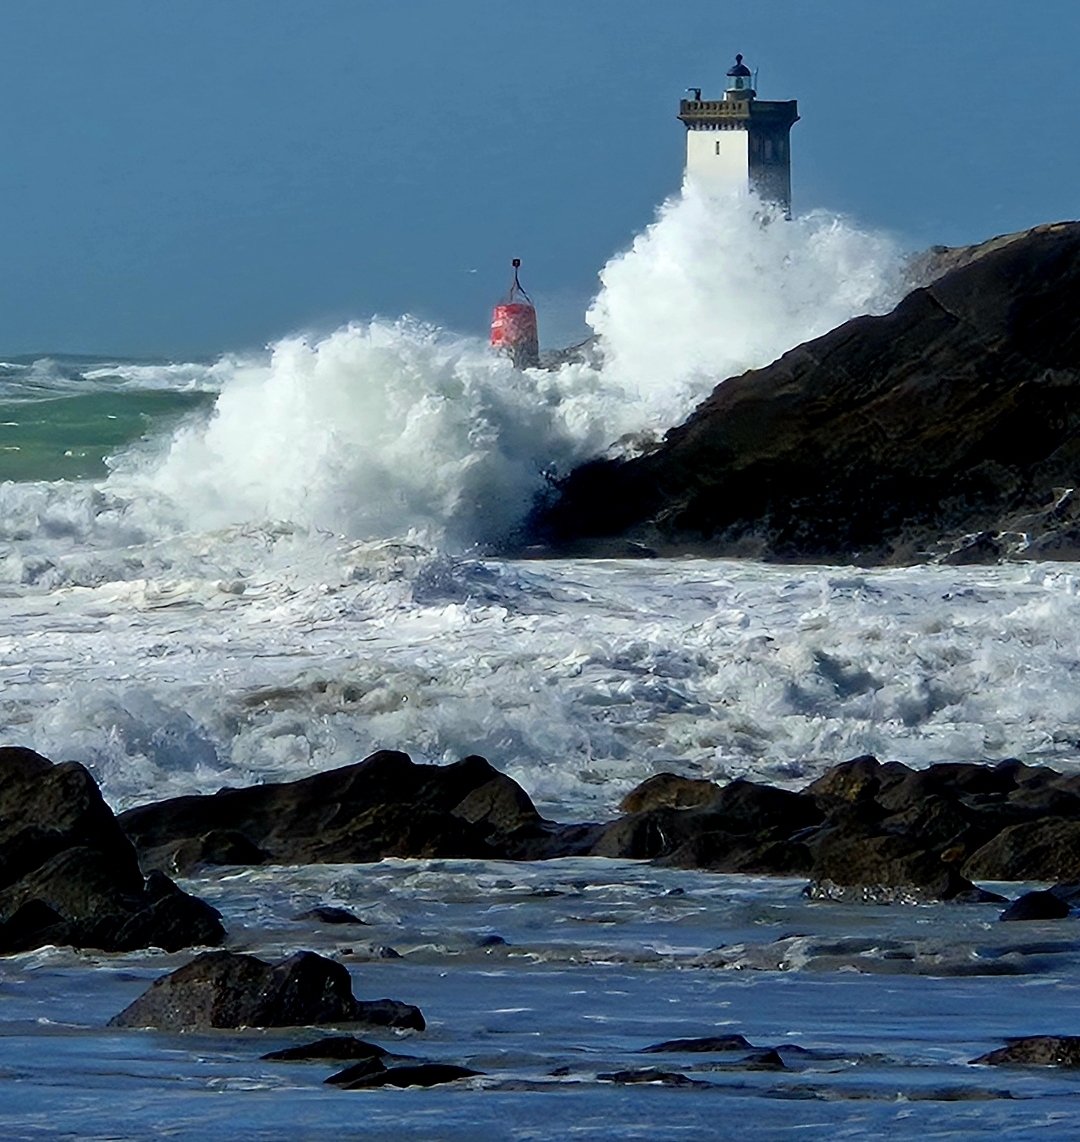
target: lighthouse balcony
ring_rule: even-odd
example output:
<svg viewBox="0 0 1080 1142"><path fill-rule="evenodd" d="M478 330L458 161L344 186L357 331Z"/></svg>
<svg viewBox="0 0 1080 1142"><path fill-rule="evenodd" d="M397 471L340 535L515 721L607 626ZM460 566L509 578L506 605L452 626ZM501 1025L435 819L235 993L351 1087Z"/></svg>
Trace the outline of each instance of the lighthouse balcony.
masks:
<svg viewBox="0 0 1080 1142"><path fill-rule="evenodd" d="M707 101L681 100L679 118L686 122L700 120L709 120L724 117L748 118L750 114L750 103L746 101L729 101L725 100Z"/></svg>
<svg viewBox="0 0 1080 1142"><path fill-rule="evenodd" d="M678 118L689 127L701 127L720 126L726 123L745 124L749 122L789 126L798 120L797 101L767 101L754 99L748 100L681 100Z"/></svg>

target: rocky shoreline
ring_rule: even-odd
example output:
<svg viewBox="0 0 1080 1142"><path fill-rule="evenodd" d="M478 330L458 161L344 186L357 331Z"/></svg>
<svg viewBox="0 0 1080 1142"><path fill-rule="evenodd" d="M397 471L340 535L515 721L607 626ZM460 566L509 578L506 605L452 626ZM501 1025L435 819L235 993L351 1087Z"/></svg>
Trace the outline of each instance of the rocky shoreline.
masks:
<svg viewBox="0 0 1080 1142"><path fill-rule="evenodd" d="M403 753L382 750L363 761L296 781L172 799L127 810L117 820L138 851L143 867L163 875L185 875L202 866L221 864L364 863L390 857L527 861L589 856L656 861L674 867L729 873L807 877L809 895L874 902L991 899L974 881L1080 880L1080 777L1012 760L995 763L942 763L920 770L866 756L838 764L798 793L738 778L724 785L662 773L649 779L626 796L619 818L590 824L564 824L544 819L520 785L476 755L447 766L418 765Z"/></svg>
<svg viewBox="0 0 1080 1142"><path fill-rule="evenodd" d="M85 768L73 763L54 764L29 750L7 746L0 754L0 955L53 944L103 950L202 948L230 942L217 910L176 886L168 875L203 876L217 867L367 863L390 857L532 862L563 857L614 857L685 869L804 878L809 897L844 904L974 903L994 907L1001 920L1067 920L1080 899L1079 778L1015 761L935 765L921 771L865 756L838 764L798 793L737 779L725 785L660 773L631 791L613 821L567 825L543 819L521 787L477 755L448 766L417 765L406 754L382 750L361 762L296 781L165 800L112 815ZM300 949L273 963L237 950L206 951L154 981L142 996L112 1018L109 1027L204 1033L210 1029L351 1027L397 1036L424 1032L426 1017L417 1005L395 999L356 999L349 970L336 959ZM324 1081L346 1090L486 1081L475 1066L399 1053L351 1035L336 1035L270 1053L266 1058L347 1064ZM714 1056L706 1070L797 1071L821 1054L793 1043L758 1047L740 1035L707 1034L638 1048L645 1055ZM733 945L699 957L698 967L783 969L785 960L863 954L858 938L815 943L800 935L753 947ZM1080 1066L1080 1040L1057 1034L1012 1038L1006 1046L970 1060L980 1065ZM643 1065L594 1075L596 1082L701 1088L697 1064L676 1069ZM908 940L876 941L878 953L932 975L941 959ZM1049 890L1024 893L1012 902L975 884L977 880L1058 880ZM320 925L362 925L360 916L324 905L296 918ZM550 1086L569 1076L568 1070L544 1080Z"/></svg>
<svg viewBox="0 0 1080 1142"><path fill-rule="evenodd" d="M1057 881L1007 918L1064 916L1080 897L1080 777L1021 762L935 764L920 770L866 756L840 763L797 793L739 778L723 786L664 772L648 779L625 797L620 816L606 822L565 824L543 819L522 787L478 755L444 766L415 764L405 753L383 750L360 762L294 781L170 799L111 814L87 770L76 763L53 764L27 748L0 748L0 953L12 953L54 942L109 951L217 945L227 936L214 909L179 889L170 876L190 876L214 866L364 864L389 857L533 861L577 856L629 859L710 872L806 878L809 897L872 903L1004 902L1004 898L977 886L976 881ZM321 921L355 920L327 909Z"/></svg>

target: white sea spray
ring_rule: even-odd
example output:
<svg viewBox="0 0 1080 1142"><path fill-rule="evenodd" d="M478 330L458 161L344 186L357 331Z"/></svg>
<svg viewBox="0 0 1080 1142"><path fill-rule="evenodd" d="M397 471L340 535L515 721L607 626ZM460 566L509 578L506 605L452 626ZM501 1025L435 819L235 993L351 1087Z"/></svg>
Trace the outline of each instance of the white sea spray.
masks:
<svg viewBox="0 0 1080 1142"><path fill-rule="evenodd" d="M1068 569L933 569L869 572L765 568L726 562L583 563L482 561L476 551L513 533L552 469L563 471L625 436L674 422L725 376L768 360L850 315L888 305L897 262L892 244L832 216L766 222L750 199L723 207L687 194L663 206L653 226L605 268L591 317L600 342L594 359L518 374L480 343L407 320L357 322L323 336L289 336L264 353L143 376L127 370L132 384L218 387L215 399L175 427L117 453L107 480L0 484L0 719L6 738L91 765L113 803L306 774L391 746L435 762L483 752L561 816L608 812L632 783L664 767L722 779L740 774L797 784L837 759L868 751L911 762L1014 755L1066 764L1080 758L1078 591ZM114 385L123 370L110 364L97 383Z"/></svg>
<svg viewBox="0 0 1080 1142"><path fill-rule="evenodd" d="M603 286L586 315L603 348L605 368L633 398L639 419L661 428L680 421L720 380L769 363L789 349L822 334L859 314L884 312L898 301L901 284L899 246L885 234L865 230L840 216L820 209L786 222L776 208L764 206L751 195L717 197L690 184L660 207L655 222L635 238L629 249L611 259L599 275Z"/></svg>
<svg viewBox="0 0 1080 1142"><path fill-rule="evenodd" d="M716 199L688 190L662 206L654 223L600 273L601 288L587 316L599 339L594 363L571 363L552 371L516 372L477 341L448 334L410 320L357 322L323 336L285 338L262 356L219 363L221 390L210 414L194 418L167 440L116 457L110 486L123 495L162 498L198 529L274 518L370 540L418 529L440 546L459 549L502 541L518 528L551 474L563 472L625 438L660 431L683 418L717 383L748 368L765 365L788 349L858 313L881 310L897 299L898 249L888 240L821 211L786 223L749 196Z"/></svg>

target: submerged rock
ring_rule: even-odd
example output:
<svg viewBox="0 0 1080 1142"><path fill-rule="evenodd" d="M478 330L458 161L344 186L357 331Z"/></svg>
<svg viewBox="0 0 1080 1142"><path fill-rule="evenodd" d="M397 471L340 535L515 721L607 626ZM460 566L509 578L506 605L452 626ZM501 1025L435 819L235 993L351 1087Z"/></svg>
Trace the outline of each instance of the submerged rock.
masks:
<svg viewBox="0 0 1080 1142"><path fill-rule="evenodd" d="M380 1046L352 1036L332 1036L322 1038L313 1042L267 1053L260 1057L266 1060L285 1061L364 1059L384 1057L388 1052Z"/></svg>
<svg viewBox="0 0 1080 1142"><path fill-rule="evenodd" d="M381 1056L368 1055L361 1057L360 1061L349 1066L324 1079L324 1084L341 1086L346 1087L354 1081L374 1075L385 1073L387 1068Z"/></svg>
<svg viewBox="0 0 1080 1142"><path fill-rule="evenodd" d="M392 1000L359 1001L353 998L351 976L343 965L311 952L299 952L273 965L250 955L218 951L202 954L179 969L155 981L144 994L111 1020L109 1026L150 1028L173 1031L225 1028L294 1026L334 1023L360 1023L398 1029L423 1030L426 1024L418 1007Z"/></svg>
<svg viewBox="0 0 1080 1142"><path fill-rule="evenodd" d="M336 906L319 905L298 914L293 918L298 921L313 920L321 924L332 925L357 925L366 926L368 922L346 909Z"/></svg>
<svg viewBox="0 0 1080 1142"><path fill-rule="evenodd" d="M30 750L16 747L0 747L0 954L23 951L50 943L121 952L155 945L171 952L194 945L216 945L224 939L225 932L216 909L179 889L169 878L159 873L143 878L137 855L87 770L74 762L55 764Z"/></svg>
<svg viewBox="0 0 1080 1142"><path fill-rule="evenodd" d="M655 1068L634 1068L596 1075L599 1080L624 1085L649 1083L682 1088L704 1088L712 1086L710 1083L692 1079L688 1076L679 1072L666 1071Z"/></svg>
<svg viewBox="0 0 1080 1142"><path fill-rule="evenodd" d="M709 1036L668 1040L642 1048L643 1053L711 1053L755 1049L753 1044L740 1034L724 1034Z"/></svg>
<svg viewBox="0 0 1080 1142"><path fill-rule="evenodd" d="M939 940L888 939L877 936L823 936L797 935L762 943L742 943L723 946L695 957L690 963L700 967L776 972L824 972L847 971L878 975L924 975L935 976L1012 975L1023 974L1036 968L1028 956L1050 954L1067 949L1038 946L1032 949L982 947L966 942Z"/></svg>
<svg viewBox="0 0 1080 1142"><path fill-rule="evenodd" d="M754 1053L743 1058L739 1063L748 1070L763 1070L774 1071L787 1069L787 1065L779 1051L774 1048L756 1050Z"/></svg>
<svg viewBox="0 0 1080 1142"><path fill-rule="evenodd" d="M424 1063L388 1068L378 1060L371 1060L341 1072L325 1081L347 1090L356 1090L388 1086L400 1088L417 1087L429 1087L446 1084L465 1078L480 1077L483 1073L459 1065L440 1063Z"/></svg>

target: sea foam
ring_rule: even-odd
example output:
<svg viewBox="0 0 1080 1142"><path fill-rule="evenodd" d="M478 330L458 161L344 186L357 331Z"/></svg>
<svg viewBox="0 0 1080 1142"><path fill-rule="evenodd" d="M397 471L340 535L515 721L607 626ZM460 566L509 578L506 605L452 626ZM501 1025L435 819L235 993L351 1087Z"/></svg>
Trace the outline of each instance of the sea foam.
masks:
<svg viewBox="0 0 1080 1142"><path fill-rule="evenodd" d="M718 199L688 189L662 206L653 224L600 272L601 287L587 315L597 339L592 360L518 374L477 339L455 336L410 320L354 322L325 336L292 336L276 342L265 357L233 358L218 367L222 388L209 415L189 421L169 438L114 459L113 489L164 498L195 528L274 519L368 540L415 533L451 550L499 543L515 532L548 479L630 436L660 432L681 420L724 378L767 362L857 313L882 311L897 299L899 255L894 243L823 211L787 223L748 195Z"/></svg>

